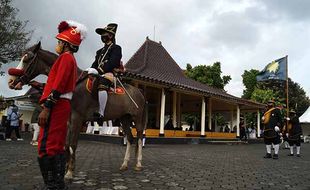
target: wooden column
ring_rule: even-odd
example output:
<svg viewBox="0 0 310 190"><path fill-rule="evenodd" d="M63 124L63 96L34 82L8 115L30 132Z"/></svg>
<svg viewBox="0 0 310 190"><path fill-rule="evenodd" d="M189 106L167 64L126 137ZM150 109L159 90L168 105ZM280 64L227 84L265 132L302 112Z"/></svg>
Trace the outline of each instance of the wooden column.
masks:
<svg viewBox="0 0 310 190"><path fill-rule="evenodd" d="M165 98L166 100L165 90L166 89L162 88L161 97L161 102L160 117L160 131L159 136L164 136L164 124L165 108Z"/></svg>
<svg viewBox="0 0 310 190"><path fill-rule="evenodd" d="M257 137L260 137L260 112L261 111L257 110Z"/></svg>
<svg viewBox="0 0 310 190"><path fill-rule="evenodd" d="M205 97L202 97L202 101L201 112L201 137L205 137L206 136L205 133L205 111L206 111L205 109L206 105L205 101Z"/></svg>
<svg viewBox="0 0 310 190"><path fill-rule="evenodd" d="M237 125L236 123L237 127L237 132L236 136L239 137L240 135L240 126L239 128L240 120L240 109L238 104L237 107L237 113L236 118L237 116L236 121Z"/></svg>
<svg viewBox="0 0 310 190"><path fill-rule="evenodd" d="M208 100L208 127L211 132L212 126L212 101L210 97Z"/></svg>
<svg viewBox="0 0 310 190"><path fill-rule="evenodd" d="M234 112L235 111L231 110L231 114L230 127L230 131L232 132L234 128L233 124L235 123L233 122L234 116ZM234 132L235 132L235 131L234 130Z"/></svg>
<svg viewBox="0 0 310 190"><path fill-rule="evenodd" d="M179 93L177 93L177 127L181 127L182 126L181 121L181 111L182 113L181 108L181 94Z"/></svg>
<svg viewBox="0 0 310 190"><path fill-rule="evenodd" d="M172 107L173 112L172 117L173 115L173 124L174 128L178 127L177 124L177 94L174 90L173 92L173 109Z"/></svg>

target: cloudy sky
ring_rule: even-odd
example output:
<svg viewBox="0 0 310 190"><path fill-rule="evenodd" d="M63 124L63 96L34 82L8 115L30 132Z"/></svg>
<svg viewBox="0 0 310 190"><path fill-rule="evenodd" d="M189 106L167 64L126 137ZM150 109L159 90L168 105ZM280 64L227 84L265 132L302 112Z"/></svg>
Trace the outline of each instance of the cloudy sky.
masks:
<svg viewBox="0 0 310 190"><path fill-rule="evenodd" d="M261 70L271 61L288 55L289 69L289 77L296 82L310 95L310 81L308 68L310 57L310 21L310 1L304 0L184 0L120 0L116 1L100 0L90 0L86 1L78 0L28 0L23 1L13 0L13 5L19 9L19 18L23 20L29 20L28 29L34 29L31 45L41 40L43 48L54 52L56 41L54 37L57 33L57 26L61 20L74 20L85 24L88 29L87 39L83 42L76 56L80 68L88 68L94 60L95 53L102 45L100 38L94 31L97 27L103 27L112 22L118 23L117 42L123 48L123 62L126 63L129 59L143 43L148 35L151 40L161 41L163 45L183 70L188 62L193 66L204 64L209 65L217 61L221 61L223 75L229 75L233 78L225 88L228 93L240 97L244 89L241 76L245 70L255 69ZM6 83L6 77L2 77L0 93L5 96L21 95L26 90L17 92L8 89ZM6 65L3 69L8 70Z"/></svg>

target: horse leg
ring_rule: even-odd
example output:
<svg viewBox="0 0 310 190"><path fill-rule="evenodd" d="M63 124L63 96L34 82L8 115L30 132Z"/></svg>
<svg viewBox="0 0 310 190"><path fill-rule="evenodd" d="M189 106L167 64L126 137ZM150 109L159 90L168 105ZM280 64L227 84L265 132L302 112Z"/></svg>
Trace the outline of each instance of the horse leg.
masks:
<svg viewBox="0 0 310 190"><path fill-rule="evenodd" d="M135 120L136 125L137 137L136 148L135 152L136 154L136 158L137 162L135 168L136 171L141 171L142 169L142 156L143 138L143 133L146 128L148 117L148 108L146 103L145 106L143 109L143 113L137 114L139 115L143 115L143 117L137 118L138 117L133 117L134 122Z"/></svg>
<svg viewBox="0 0 310 190"><path fill-rule="evenodd" d="M83 123L81 118L83 117L78 114L76 114L72 113L71 118L71 124L69 128L67 137L68 139L68 144L66 148L67 154L68 155L67 162L67 171L65 177L67 179L71 179L73 178L73 174L75 167L76 153L75 155L78 142L78 138L82 124Z"/></svg>
<svg viewBox="0 0 310 190"><path fill-rule="evenodd" d="M136 164L136 165L134 169L137 171L141 171L142 169L142 143L143 135L143 131L137 131L137 135L136 150L135 149L137 163Z"/></svg>
<svg viewBox="0 0 310 190"><path fill-rule="evenodd" d="M128 163L130 159L131 145L133 142L133 138L130 127L131 123L129 119L128 118L124 118L126 119L121 120L122 125L125 136L126 134L127 140L126 150L123 162L120 168L121 171L124 171L128 169Z"/></svg>
<svg viewBox="0 0 310 190"><path fill-rule="evenodd" d="M67 170L66 172L65 179L69 179L69 180L73 178L73 172L75 168L75 148L71 148L73 147L69 145L70 146L66 147L67 157Z"/></svg>

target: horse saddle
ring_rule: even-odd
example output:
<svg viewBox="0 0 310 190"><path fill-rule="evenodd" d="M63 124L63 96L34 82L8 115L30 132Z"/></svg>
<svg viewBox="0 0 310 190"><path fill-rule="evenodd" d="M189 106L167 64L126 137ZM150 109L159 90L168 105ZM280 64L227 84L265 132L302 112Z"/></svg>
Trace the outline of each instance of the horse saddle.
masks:
<svg viewBox="0 0 310 190"><path fill-rule="evenodd" d="M97 78L87 78L86 84L86 88L89 93L91 93L91 94L96 96L98 92L98 82ZM125 94L125 92L124 88L118 85L114 86L114 85L108 89L107 91L110 95L111 94L113 93L117 95L121 95Z"/></svg>

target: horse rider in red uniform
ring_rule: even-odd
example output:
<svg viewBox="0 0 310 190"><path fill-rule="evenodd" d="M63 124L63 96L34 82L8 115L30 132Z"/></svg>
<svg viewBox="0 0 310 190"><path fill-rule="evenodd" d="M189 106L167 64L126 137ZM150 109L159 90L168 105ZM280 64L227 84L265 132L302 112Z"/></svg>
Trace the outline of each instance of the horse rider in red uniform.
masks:
<svg viewBox="0 0 310 190"><path fill-rule="evenodd" d="M106 27L102 28L98 28L94 31L101 36L101 41L105 44L103 48L99 49L96 53L95 60L90 68L87 69L89 74L102 75L99 78L98 90L99 108L99 118L103 119L106 105L107 101L107 90L111 87L113 79L113 73L114 69L121 67L122 50L120 46L116 44L115 37L118 25L114 23L109 23Z"/></svg>
<svg viewBox="0 0 310 190"><path fill-rule="evenodd" d="M77 77L77 64L73 54L78 51L79 45L84 38L86 33L86 29L84 25L73 21L64 21L59 24L58 29L59 34L55 37L59 40L55 50L59 55L59 56L53 65L49 73L46 85L45 86L39 103L42 105L43 109L39 116L38 122L41 128L40 131L38 143L38 151L39 155L38 159L40 168L44 181L46 189L66 189L64 179L66 159L65 160L64 149L67 132L67 123L69 119L71 110L70 102L75 88Z"/></svg>

